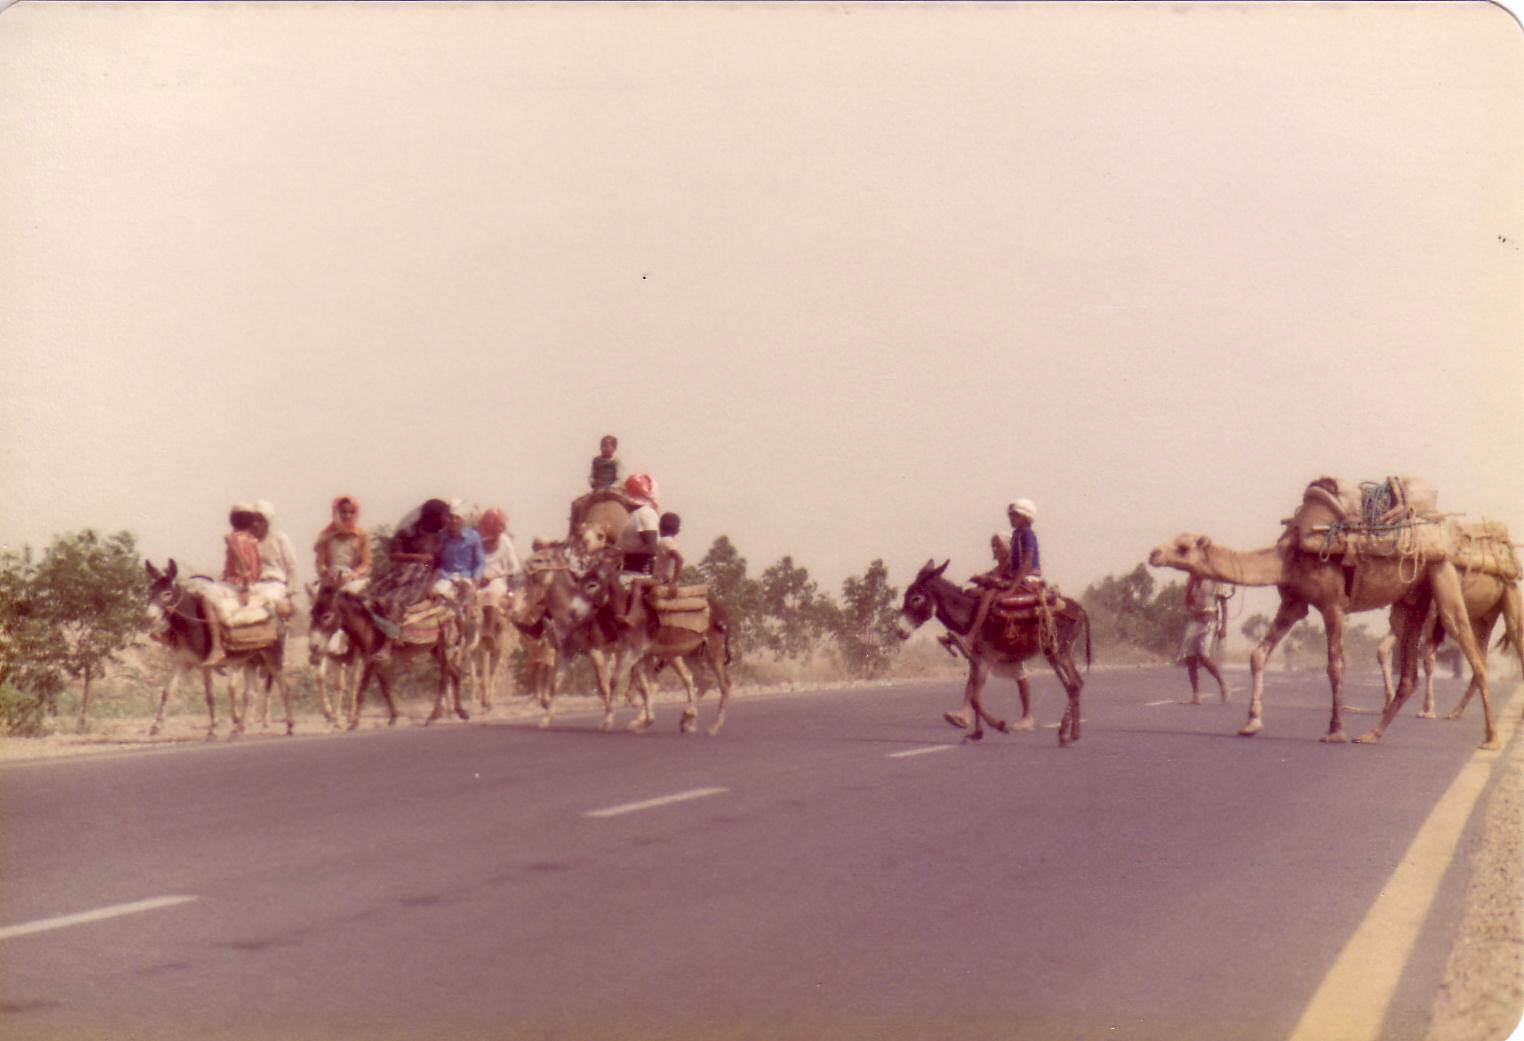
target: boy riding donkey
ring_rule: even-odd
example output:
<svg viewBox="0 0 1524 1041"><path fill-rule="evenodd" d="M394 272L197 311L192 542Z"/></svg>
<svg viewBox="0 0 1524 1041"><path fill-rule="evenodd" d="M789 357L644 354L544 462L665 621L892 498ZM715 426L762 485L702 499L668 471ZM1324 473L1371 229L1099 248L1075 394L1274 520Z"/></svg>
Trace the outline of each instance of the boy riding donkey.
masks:
<svg viewBox="0 0 1524 1041"><path fill-rule="evenodd" d="M973 577L971 581L982 590L974 618L966 637L950 630L938 639L951 654L961 653L972 661L970 642L976 639L996 598L1015 593L1031 593L1041 602L1045 589L1041 573L1038 539L1032 526L1038 510L1030 498L1019 498L1008 505L1008 517L1012 530L1009 547L996 534L990 541L998 565L990 571ZM1011 729L1026 729L1032 726L1030 711L1030 685L1024 663L1019 661L1013 666L1022 705L1022 722L1014 725ZM966 712L947 712L943 719L957 728L966 728L971 724Z"/></svg>

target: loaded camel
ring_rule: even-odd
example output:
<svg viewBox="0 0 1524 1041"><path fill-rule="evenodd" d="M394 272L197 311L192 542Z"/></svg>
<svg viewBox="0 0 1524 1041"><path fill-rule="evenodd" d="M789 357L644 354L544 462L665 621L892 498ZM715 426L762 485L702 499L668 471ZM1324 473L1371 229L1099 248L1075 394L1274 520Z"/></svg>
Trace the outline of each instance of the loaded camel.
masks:
<svg viewBox="0 0 1524 1041"><path fill-rule="evenodd" d="M1214 580L1242 586L1276 586L1282 600L1268 633L1250 655L1252 685L1247 722L1237 733L1249 737L1261 732L1264 665L1285 634L1314 607L1321 613L1326 628L1332 711L1325 742L1346 742L1342 719L1343 637L1346 614L1391 606L1393 627L1399 638L1400 681L1393 699L1374 728L1354 740L1358 743L1376 743L1396 716L1415 685L1421 626L1431 600L1448 632L1453 633L1473 671L1482 697L1485 733L1481 748L1494 749L1500 747L1490 708L1485 660L1479 650L1467 617L1460 577L1449 559L1414 561L1398 557L1369 557L1356 569L1345 568L1340 559L1300 550L1285 538L1268 548L1242 552L1215 545L1206 535L1184 534L1153 549L1148 560L1152 567L1169 567Z"/></svg>
<svg viewBox="0 0 1524 1041"><path fill-rule="evenodd" d="M1498 618L1503 618L1504 631L1498 647L1511 645L1520 662L1521 673L1524 669L1524 608L1517 582L1463 566L1458 569L1463 598L1473 637L1479 650L1485 654ZM1436 714L1433 684L1436 651L1446 634L1432 605L1423 625L1421 649L1425 674L1425 698L1419 718L1434 718ZM1378 662L1382 671L1386 702L1390 703L1394 696L1393 682L1388 662L1396 637L1395 631L1378 646ZM1459 702L1444 718L1454 720L1459 718L1478 687L1474 673Z"/></svg>

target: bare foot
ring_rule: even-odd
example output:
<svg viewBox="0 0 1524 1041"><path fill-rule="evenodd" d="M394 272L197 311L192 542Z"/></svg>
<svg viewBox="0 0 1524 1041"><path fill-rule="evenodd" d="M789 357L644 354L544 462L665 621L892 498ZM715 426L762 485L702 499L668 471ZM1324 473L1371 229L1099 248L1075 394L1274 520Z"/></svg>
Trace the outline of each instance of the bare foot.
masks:
<svg viewBox="0 0 1524 1041"><path fill-rule="evenodd" d="M967 729L971 723L964 713L946 712L943 717L946 722L955 727L961 729Z"/></svg>

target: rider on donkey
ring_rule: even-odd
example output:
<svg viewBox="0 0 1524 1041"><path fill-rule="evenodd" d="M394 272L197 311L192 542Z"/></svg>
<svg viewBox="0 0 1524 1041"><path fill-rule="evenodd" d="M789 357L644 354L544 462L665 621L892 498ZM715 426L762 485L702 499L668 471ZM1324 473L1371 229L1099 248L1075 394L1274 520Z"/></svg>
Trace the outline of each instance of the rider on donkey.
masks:
<svg viewBox="0 0 1524 1041"><path fill-rule="evenodd" d="M635 506L618 538L618 548L621 553L622 567L619 592L613 599L612 606L616 620L621 627L629 627L628 611L637 592L654 582L653 573L655 560L659 547L660 518L657 509L655 481L648 474L632 474L625 480L624 493Z"/></svg>
<svg viewBox="0 0 1524 1041"><path fill-rule="evenodd" d="M950 649L955 644L967 654L969 646L977 637L987 617L993 601L1000 595L1023 591L1041 595L1044 588L1041 572L1038 539L1032 526L1038 509L1030 498L1019 498L1008 505L1008 518L1012 526L1009 554L1005 554L997 538L993 540L999 564L992 571L975 576L972 580L982 591L973 621L966 638L949 631L941 640Z"/></svg>

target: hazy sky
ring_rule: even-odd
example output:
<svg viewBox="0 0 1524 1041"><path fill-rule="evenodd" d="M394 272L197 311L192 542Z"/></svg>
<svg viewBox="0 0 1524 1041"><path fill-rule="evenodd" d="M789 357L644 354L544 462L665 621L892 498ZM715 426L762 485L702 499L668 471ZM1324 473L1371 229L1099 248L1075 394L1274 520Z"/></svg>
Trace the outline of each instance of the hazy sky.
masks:
<svg viewBox="0 0 1524 1041"><path fill-rule="evenodd" d="M0 544L41 546L62 530L133 530L145 556L216 567L230 503L266 497L300 547L310 546L336 493L359 497L365 523L389 523L429 495L506 507L519 543L559 533L603 432L617 433L624 467L656 475L693 559L727 533L757 573L788 553L833 593L877 556L900 587L929 556L980 571L1012 497L1035 498L1048 578L1071 590L1136 565L1156 542L1190 529L1245 548L1271 543L1311 478L1420 474L1438 483L1443 508L1524 522L1524 32L1494 4L995 5L75 5L21 3L0 15Z"/></svg>

